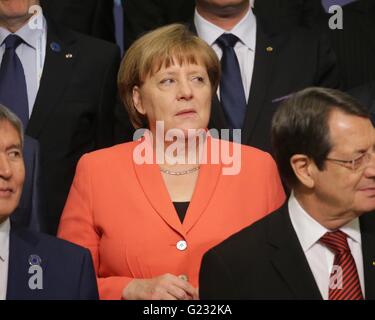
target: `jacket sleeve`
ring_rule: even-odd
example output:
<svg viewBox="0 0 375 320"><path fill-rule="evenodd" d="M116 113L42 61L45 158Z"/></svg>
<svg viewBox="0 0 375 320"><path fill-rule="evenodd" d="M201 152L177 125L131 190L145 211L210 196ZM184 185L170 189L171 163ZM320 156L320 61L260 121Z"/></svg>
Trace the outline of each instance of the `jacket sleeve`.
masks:
<svg viewBox="0 0 375 320"><path fill-rule="evenodd" d="M80 160L77 166L76 173L60 222L58 233L58 237L75 243L89 249L91 253L97 279L100 299L121 299L123 290L133 278L116 276L102 276L99 271L100 269L100 260L99 251L101 236L99 229L95 224L94 209L92 203L93 199L89 166L89 160L85 154Z"/></svg>

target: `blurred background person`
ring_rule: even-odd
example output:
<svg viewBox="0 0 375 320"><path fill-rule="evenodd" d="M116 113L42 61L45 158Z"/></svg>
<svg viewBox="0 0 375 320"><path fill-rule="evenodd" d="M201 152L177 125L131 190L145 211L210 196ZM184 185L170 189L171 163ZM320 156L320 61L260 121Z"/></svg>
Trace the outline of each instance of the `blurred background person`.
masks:
<svg viewBox="0 0 375 320"><path fill-rule="evenodd" d="M29 12L30 7L40 4L39 0L0 1L0 102L8 106L22 121L27 135L37 141L40 147L40 166L44 172L41 178L42 187L45 191L45 213L41 217L41 229L51 234L56 234L58 222L73 178L77 161L83 153L114 144L116 85L116 77L120 61L120 50L116 45L102 40L93 38L70 30L44 16L40 10Z"/></svg>

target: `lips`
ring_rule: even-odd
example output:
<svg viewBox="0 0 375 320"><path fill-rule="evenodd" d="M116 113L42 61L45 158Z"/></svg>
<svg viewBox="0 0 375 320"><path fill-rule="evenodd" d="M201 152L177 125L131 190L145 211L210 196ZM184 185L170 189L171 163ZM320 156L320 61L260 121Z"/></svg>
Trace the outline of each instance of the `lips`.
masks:
<svg viewBox="0 0 375 320"><path fill-rule="evenodd" d="M9 197L13 194L13 190L12 188L2 187L0 189L0 198L4 198Z"/></svg>
<svg viewBox="0 0 375 320"><path fill-rule="evenodd" d="M185 109L181 110L177 113L174 115L179 116L184 116L195 115L196 113L197 112L193 109L191 108L189 109Z"/></svg>
<svg viewBox="0 0 375 320"><path fill-rule="evenodd" d="M359 189L359 191L363 192L367 195L372 197L375 196L375 187L363 187Z"/></svg>

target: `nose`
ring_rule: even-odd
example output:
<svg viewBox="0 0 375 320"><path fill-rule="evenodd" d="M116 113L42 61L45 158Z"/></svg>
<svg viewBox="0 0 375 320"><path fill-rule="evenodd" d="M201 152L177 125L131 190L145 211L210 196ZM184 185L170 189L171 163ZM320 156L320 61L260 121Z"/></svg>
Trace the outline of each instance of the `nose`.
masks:
<svg viewBox="0 0 375 320"><path fill-rule="evenodd" d="M178 97L177 95L178 100L184 99L185 100L189 100L191 99L193 95L193 91L191 85L191 83L186 79L182 79L184 80L179 81L178 90Z"/></svg>
<svg viewBox="0 0 375 320"><path fill-rule="evenodd" d="M366 178L370 178L374 179L375 177L375 154L371 153L368 155L370 155L369 158L368 163L365 169L364 173L366 177Z"/></svg>
<svg viewBox="0 0 375 320"><path fill-rule="evenodd" d="M7 180L11 177L12 174L11 167L6 155L2 154L0 154L0 178Z"/></svg>

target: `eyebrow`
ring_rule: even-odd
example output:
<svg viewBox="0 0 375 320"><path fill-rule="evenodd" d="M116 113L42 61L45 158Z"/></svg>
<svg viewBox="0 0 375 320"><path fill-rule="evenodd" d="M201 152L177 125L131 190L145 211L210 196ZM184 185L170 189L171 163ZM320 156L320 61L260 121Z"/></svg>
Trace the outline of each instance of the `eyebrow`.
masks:
<svg viewBox="0 0 375 320"><path fill-rule="evenodd" d="M21 144L13 144L9 146L5 149L8 150L13 149L17 149L21 150L22 149Z"/></svg>

